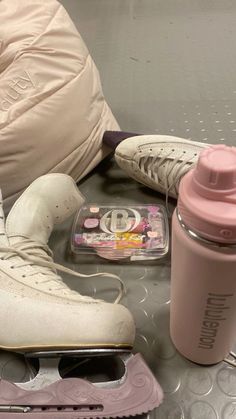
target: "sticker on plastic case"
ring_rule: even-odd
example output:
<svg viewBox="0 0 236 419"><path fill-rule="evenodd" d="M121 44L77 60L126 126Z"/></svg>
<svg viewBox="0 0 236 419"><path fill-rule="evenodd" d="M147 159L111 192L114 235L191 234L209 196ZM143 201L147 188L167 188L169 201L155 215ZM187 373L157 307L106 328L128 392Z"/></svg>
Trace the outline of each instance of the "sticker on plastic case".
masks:
<svg viewBox="0 0 236 419"><path fill-rule="evenodd" d="M108 205L105 206L92 203L82 206L75 218L72 233L71 247L73 252L79 254L98 254L99 256L107 259L116 260L127 258L131 260L138 260L157 259L162 257L168 252L169 240L168 220L165 208L161 205L154 204L126 206Z"/></svg>

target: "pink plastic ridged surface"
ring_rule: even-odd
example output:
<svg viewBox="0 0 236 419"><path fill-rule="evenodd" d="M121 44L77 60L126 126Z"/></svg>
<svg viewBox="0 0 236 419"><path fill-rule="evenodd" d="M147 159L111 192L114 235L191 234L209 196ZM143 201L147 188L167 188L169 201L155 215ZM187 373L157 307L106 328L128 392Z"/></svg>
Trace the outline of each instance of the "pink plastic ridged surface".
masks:
<svg viewBox="0 0 236 419"><path fill-rule="evenodd" d="M131 416L143 414L148 412L159 406L163 399L163 393L161 388L140 354L136 354L128 360L126 366L127 374L123 382L116 388L100 388L82 379L74 378L62 379L40 390L34 391L27 391L20 388L15 384L0 379L0 406L29 406L33 409L29 413L3 412L0 413L0 418L22 419L23 418L45 419L45 417L52 419L110 418Z"/></svg>

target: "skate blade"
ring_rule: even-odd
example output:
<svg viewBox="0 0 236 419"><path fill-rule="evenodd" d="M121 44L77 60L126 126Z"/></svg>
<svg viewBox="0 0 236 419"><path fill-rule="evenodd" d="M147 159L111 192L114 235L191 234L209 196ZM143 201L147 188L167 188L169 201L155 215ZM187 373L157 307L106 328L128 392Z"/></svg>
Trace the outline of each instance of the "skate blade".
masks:
<svg viewBox="0 0 236 419"><path fill-rule="evenodd" d="M132 355L124 354L120 356L125 366L125 372L122 378L116 381L105 383L99 383L93 384L83 379L77 378L61 378L58 373L57 364L58 360L55 358L44 358L40 363L40 369L38 375L32 380L26 383L11 383L5 380L0 380L0 418L19 419L33 418L36 419L45 419L45 416L51 419L87 419L118 418L139 415L147 413L160 405L163 399L163 392L159 384L140 354Z"/></svg>
<svg viewBox="0 0 236 419"><path fill-rule="evenodd" d="M26 358L37 358L41 359L46 358L71 357L73 358L82 357L110 356L115 355L130 354L131 352L131 347L130 349L126 348L84 348L80 349L72 349L58 350L40 351L28 352L24 354Z"/></svg>

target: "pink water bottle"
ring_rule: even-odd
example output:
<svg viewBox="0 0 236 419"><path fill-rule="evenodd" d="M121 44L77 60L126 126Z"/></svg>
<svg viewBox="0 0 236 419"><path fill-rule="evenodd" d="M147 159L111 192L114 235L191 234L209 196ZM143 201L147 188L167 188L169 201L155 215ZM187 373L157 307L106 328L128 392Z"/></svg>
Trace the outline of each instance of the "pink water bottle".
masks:
<svg viewBox="0 0 236 419"><path fill-rule="evenodd" d="M170 331L172 340L178 351L191 361L201 364L213 364L221 361L228 355L236 341L236 147L228 147L224 145L217 145L206 149L200 154L197 166L186 174L181 180L177 207L173 215L172 224L172 251Z"/></svg>

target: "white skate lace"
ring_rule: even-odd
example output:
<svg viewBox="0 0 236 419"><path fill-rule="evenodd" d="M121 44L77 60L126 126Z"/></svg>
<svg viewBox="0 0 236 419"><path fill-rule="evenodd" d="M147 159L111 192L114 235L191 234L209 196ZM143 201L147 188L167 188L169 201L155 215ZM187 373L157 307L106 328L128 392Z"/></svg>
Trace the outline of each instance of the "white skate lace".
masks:
<svg viewBox="0 0 236 419"><path fill-rule="evenodd" d="M178 188L179 182L183 175L185 175L189 170L195 163L191 161L197 156L197 153L194 153L186 158L185 159L186 151L181 152L175 157L172 158L173 153L177 150L172 150L168 153L163 155L161 149L158 154L153 157L151 149L150 153L139 157L138 162L139 167L142 172L164 188L166 192L166 204L168 204L168 197L170 189L174 189L177 196L178 192ZM160 168L162 168L162 175L160 178Z"/></svg>
<svg viewBox="0 0 236 419"><path fill-rule="evenodd" d="M50 278L48 275L43 282L48 282L57 283L57 289L66 289L68 292L68 287L63 282L60 276L56 274L57 270L80 278L84 278L103 277L112 278L118 281L120 286L119 294L113 303L119 303L125 292L125 287L123 282L120 277L114 274L105 272L101 272L93 274L83 274L70 269L62 265L55 263L52 258L53 254L47 245L40 244L35 242L30 239L23 239L12 246L0 246L1 260L12 260L11 268L14 269L26 266L42 267L49 268L53 273ZM71 293L79 295L83 301L99 301L92 298L93 297L83 296L75 291L71 290ZM30 274L21 275L24 277L38 274L43 272L40 270L34 269ZM21 259L16 258L18 255Z"/></svg>

